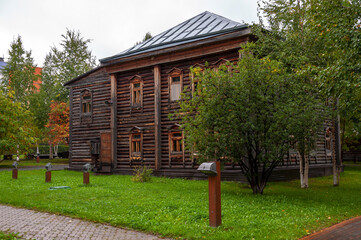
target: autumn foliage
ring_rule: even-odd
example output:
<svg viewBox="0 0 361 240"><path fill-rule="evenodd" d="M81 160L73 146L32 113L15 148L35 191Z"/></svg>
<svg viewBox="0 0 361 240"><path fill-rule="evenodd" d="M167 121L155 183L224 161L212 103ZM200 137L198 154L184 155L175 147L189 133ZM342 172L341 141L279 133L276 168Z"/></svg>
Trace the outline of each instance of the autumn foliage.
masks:
<svg viewBox="0 0 361 240"><path fill-rule="evenodd" d="M69 107L67 103L63 102L58 102L52 101L50 108L49 118L48 122L45 126L49 131L48 139L50 144L54 144L64 143L68 144L69 132Z"/></svg>

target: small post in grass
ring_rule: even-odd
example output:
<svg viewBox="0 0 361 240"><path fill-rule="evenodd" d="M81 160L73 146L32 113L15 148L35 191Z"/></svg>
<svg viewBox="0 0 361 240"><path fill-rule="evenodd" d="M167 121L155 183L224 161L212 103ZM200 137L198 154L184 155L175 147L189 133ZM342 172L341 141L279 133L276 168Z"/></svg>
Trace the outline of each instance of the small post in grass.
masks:
<svg viewBox="0 0 361 240"><path fill-rule="evenodd" d="M41 153L37 152L36 162L39 163L40 161L40 154Z"/></svg>
<svg viewBox="0 0 361 240"><path fill-rule="evenodd" d="M89 184L89 172L90 172L92 167L91 164L88 163L84 165L83 168L83 184L85 184L85 185Z"/></svg>
<svg viewBox="0 0 361 240"><path fill-rule="evenodd" d="M14 179L18 179L18 162L16 161L14 161L12 165L13 167L12 174L12 178Z"/></svg>
<svg viewBox="0 0 361 240"><path fill-rule="evenodd" d="M51 173L52 167L51 163L47 163L45 166L46 170L47 170L45 176L45 182L51 182Z"/></svg>
<svg viewBox="0 0 361 240"><path fill-rule="evenodd" d="M220 189L221 181L221 172L220 161L215 161L217 162L206 162L201 164L197 170L199 170L200 171L208 176L209 198L209 225L212 227L217 227L222 224L221 223L221 187Z"/></svg>

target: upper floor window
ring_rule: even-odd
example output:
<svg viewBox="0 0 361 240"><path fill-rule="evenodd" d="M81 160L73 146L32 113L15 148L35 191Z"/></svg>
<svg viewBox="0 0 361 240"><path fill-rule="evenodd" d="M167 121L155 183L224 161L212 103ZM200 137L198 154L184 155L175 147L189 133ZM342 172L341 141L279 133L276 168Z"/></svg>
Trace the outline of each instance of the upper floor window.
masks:
<svg viewBox="0 0 361 240"><path fill-rule="evenodd" d="M203 73L204 67L204 65L200 64L196 64L192 66L192 71L193 71L191 75L192 83L192 95L198 90L198 93L200 93L200 88L199 90L198 88L199 80L199 75Z"/></svg>
<svg viewBox="0 0 361 240"><path fill-rule="evenodd" d="M332 156L333 151L332 130L330 127L327 127L325 130L325 147L326 155L328 156Z"/></svg>
<svg viewBox="0 0 361 240"><path fill-rule="evenodd" d="M84 115L91 115L92 111L92 92L90 90L86 89L82 92L81 97L81 113Z"/></svg>
<svg viewBox="0 0 361 240"><path fill-rule="evenodd" d="M131 107L138 108L142 107L143 97L143 83L141 77L136 75L136 76L133 77L130 82L131 82L131 86L130 87L131 91L130 96L131 103Z"/></svg>
<svg viewBox="0 0 361 240"><path fill-rule="evenodd" d="M213 65L213 69L217 72L218 72L218 69L222 66L226 66L228 71L230 72L232 69L232 67L229 60L222 58L212 64Z"/></svg>
<svg viewBox="0 0 361 240"><path fill-rule="evenodd" d="M181 70L176 68L174 68L168 73L169 91L169 100L171 101L175 101L180 100L181 96L182 89L183 83L183 74Z"/></svg>

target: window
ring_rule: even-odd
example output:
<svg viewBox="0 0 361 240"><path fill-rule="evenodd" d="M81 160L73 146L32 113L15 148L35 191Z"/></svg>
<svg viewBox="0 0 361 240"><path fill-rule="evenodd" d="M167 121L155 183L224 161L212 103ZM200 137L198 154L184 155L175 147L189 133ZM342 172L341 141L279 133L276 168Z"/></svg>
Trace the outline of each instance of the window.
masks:
<svg viewBox="0 0 361 240"><path fill-rule="evenodd" d="M131 85L130 87L131 91L130 96L131 94L131 100L130 98L131 103L131 107L135 108L139 108L142 107L142 94L143 96L142 89L142 80L140 76L136 75L131 80Z"/></svg>
<svg viewBox="0 0 361 240"><path fill-rule="evenodd" d="M328 126L325 130L325 148L326 156L332 156L333 151L332 150L333 146L332 141L332 129L329 127Z"/></svg>
<svg viewBox="0 0 361 240"><path fill-rule="evenodd" d="M92 113L92 91L88 90L90 89L86 89L82 91L81 96L81 102L80 100L81 108L80 106L81 112L81 116L84 118L91 117Z"/></svg>
<svg viewBox="0 0 361 240"><path fill-rule="evenodd" d="M143 160L143 128L138 127L134 127L130 130L129 141L129 152L130 162L134 161L135 160Z"/></svg>
<svg viewBox="0 0 361 240"><path fill-rule="evenodd" d="M203 73L204 65L200 64L196 64L192 66L193 71L191 75L192 83L192 95L194 95L194 94L197 89L199 81L199 75ZM201 92L199 88L198 91L199 94Z"/></svg>
<svg viewBox="0 0 361 240"><path fill-rule="evenodd" d="M168 73L169 79L169 98L170 102L174 102L175 101L180 100L181 96L183 81L183 75L181 70L176 68L174 68Z"/></svg>
<svg viewBox="0 0 361 240"><path fill-rule="evenodd" d="M171 133L171 154L181 154L183 150L183 143L182 132L173 132L175 133Z"/></svg>
<svg viewBox="0 0 361 240"><path fill-rule="evenodd" d="M141 152L141 134L132 134L131 144L131 148L132 156L139 156Z"/></svg>
<svg viewBox="0 0 361 240"><path fill-rule="evenodd" d="M230 72L232 69L232 67L230 63L232 63L229 60L222 58L220 59L211 65L213 65L212 69L213 68L215 72L218 72L220 67L222 66L226 66L228 71Z"/></svg>

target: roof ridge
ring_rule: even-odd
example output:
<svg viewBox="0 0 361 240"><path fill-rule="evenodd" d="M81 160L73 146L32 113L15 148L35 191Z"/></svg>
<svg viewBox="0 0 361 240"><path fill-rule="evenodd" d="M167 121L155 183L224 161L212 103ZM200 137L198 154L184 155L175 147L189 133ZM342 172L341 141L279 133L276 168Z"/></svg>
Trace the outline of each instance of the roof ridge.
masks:
<svg viewBox="0 0 361 240"><path fill-rule="evenodd" d="M160 33L153 37L139 44L125 50L115 55L105 58L99 60L103 63L115 59L119 58L126 55L138 53L146 50L149 51L153 48L163 48L168 45L181 44L186 41L193 40L199 38L203 38L212 36L219 33L231 31L238 29L240 27L244 27L248 26L248 25L237 22L224 17L214 13L207 11L205 11L189 19L184 21L169 29Z"/></svg>

